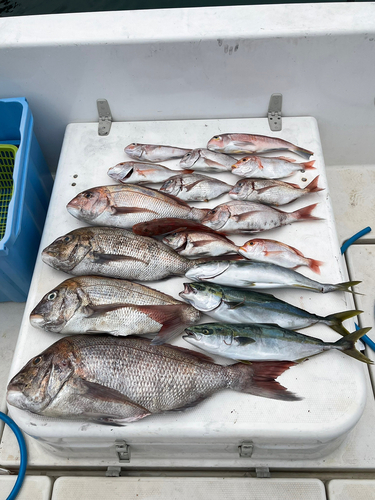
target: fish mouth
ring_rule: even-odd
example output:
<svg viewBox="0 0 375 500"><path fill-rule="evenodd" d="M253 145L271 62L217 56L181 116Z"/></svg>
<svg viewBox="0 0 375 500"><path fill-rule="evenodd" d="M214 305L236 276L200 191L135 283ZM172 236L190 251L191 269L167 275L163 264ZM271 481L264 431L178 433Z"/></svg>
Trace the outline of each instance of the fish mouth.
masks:
<svg viewBox="0 0 375 500"><path fill-rule="evenodd" d="M78 205L78 201L75 201L75 198L68 203L66 207L69 213L75 217L77 213L78 215L81 211L82 209L83 208Z"/></svg>
<svg viewBox="0 0 375 500"><path fill-rule="evenodd" d="M196 290L193 289L189 283L184 283L184 290L178 294L181 296L188 295L192 293L195 294L197 293Z"/></svg>
<svg viewBox="0 0 375 500"><path fill-rule="evenodd" d="M30 316L30 322L32 326L39 328L43 328L43 327L45 324L45 320L43 316L39 314L33 313L31 313Z"/></svg>

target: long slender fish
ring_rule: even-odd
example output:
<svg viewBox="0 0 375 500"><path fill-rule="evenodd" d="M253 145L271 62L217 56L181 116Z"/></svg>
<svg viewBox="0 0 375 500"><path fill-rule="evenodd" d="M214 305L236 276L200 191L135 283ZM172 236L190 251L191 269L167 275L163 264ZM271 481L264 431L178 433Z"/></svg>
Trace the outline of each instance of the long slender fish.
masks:
<svg viewBox="0 0 375 500"><path fill-rule="evenodd" d="M234 288L207 282L184 283L184 289L179 295L196 308L218 321L234 323L269 323L276 324L283 328L295 330L305 328L318 323L325 324L335 331L344 336L350 334L342 324L346 320L364 312L359 310L352 310L331 314L325 317L314 314L287 303L269 294L255 292L247 289Z"/></svg>
<svg viewBox="0 0 375 500"><path fill-rule="evenodd" d="M184 337L187 342L209 353L222 356L231 359L245 361L269 361L274 360L299 361L329 350L338 350L358 360L370 364L374 363L355 348L355 343L372 328L361 329L335 342L325 342L318 338L307 336L275 325L259 324L245 324L209 323L186 328Z"/></svg>
<svg viewBox="0 0 375 500"><path fill-rule="evenodd" d="M297 249L279 241L266 239L252 239L248 241L238 249L238 253L245 257L247 259L262 262L276 264L283 267L295 269L300 266L308 266L313 271L320 274L320 267L324 262L310 258L307 258Z"/></svg>
<svg viewBox="0 0 375 500"><path fill-rule="evenodd" d="M207 201L216 198L230 191L233 186L214 178L199 174L194 173L190 174L182 174L174 175L164 182L160 189L160 191L176 196L185 201Z"/></svg>
<svg viewBox="0 0 375 500"><path fill-rule="evenodd" d="M250 232L259 232L271 229L295 222L300 222L308 220L322 220L319 218L311 215L311 211L318 205L314 204L292 212L286 212L258 203L247 201L233 200L233 201L221 204L208 212L201 222L212 229L227 233Z"/></svg>
<svg viewBox="0 0 375 500"><path fill-rule="evenodd" d="M183 276L187 270L197 263L184 257L163 243L152 238L136 235L129 231L118 228L92 226L76 229L58 238L42 251L42 261L54 268L76 276L85 275L96 275L140 281L150 281L163 279L172 276ZM199 259L199 262L204 262L208 259Z"/></svg>
<svg viewBox="0 0 375 500"><path fill-rule="evenodd" d="M236 162L236 158L224 154L211 151L207 149L195 149L186 153L180 161L180 168L188 168L194 170L210 171L219 172L231 171L232 165Z"/></svg>
<svg viewBox="0 0 375 500"><path fill-rule="evenodd" d="M187 174L192 172L192 170L173 170L161 165L149 163L129 161L120 163L110 168L107 173L113 179L124 184L131 183L137 184L158 183L163 182L174 175L181 174Z"/></svg>
<svg viewBox="0 0 375 500"><path fill-rule="evenodd" d="M258 179L243 179L237 182L235 186L229 191L229 196L236 200L245 200L254 202L258 202L270 205L279 206L287 204L292 202L307 194L318 192L324 189L318 187L318 183L319 175L313 181L304 188L300 188L298 185L275 180Z"/></svg>
<svg viewBox="0 0 375 500"><path fill-rule="evenodd" d="M241 177L251 178L276 179L287 177L298 171L304 172L306 170L315 169L314 165L315 161L300 163L295 163L293 159L282 157L263 158L255 156L249 156L243 158L232 165L232 173Z"/></svg>
<svg viewBox="0 0 375 500"><path fill-rule="evenodd" d="M127 155L134 159L139 160L144 160L154 163L152 162L166 161L172 159L181 158L190 151L190 149L186 149L168 146L147 144L131 143L124 150Z"/></svg>
<svg viewBox="0 0 375 500"><path fill-rule="evenodd" d="M185 276L195 281L208 281L228 286L241 287L250 287L254 289L287 288L299 288L321 293L325 293L337 291L343 291L352 292L348 288L360 284L360 281L352 281L336 284L325 284L312 280L293 270L273 264L245 260L231 262L225 261L217 261L198 263L186 272Z"/></svg>
<svg viewBox="0 0 375 500"><path fill-rule="evenodd" d="M207 144L207 148L213 151L232 154L236 154L249 153L253 154L258 153L266 153L280 151L288 151L309 159L313 152L295 145L289 142L279 138L260 135L234 133L215 135Z"/></svg>
<svg viewBox="0 0 375 500"><path fill-rule="evenodd" d="M150 188L133 184L125 185L111 185L91 188L79 194L67 204L67 209L71 215L92 225L111 226L129 229L137 223L165 217L176 217L197 220L201 220L209 210L193 208L183 201L171 196Z"/></svg>
<svg viewBox="0 0 375 500"><path fill-rule="evenodd" d="M31 359L10 382L7 389L7 403L17 408L48 417L91 421L104 424L121 425L141 419L150 415L170 411L181 411L194 406L220 390L229 389L258 396L287 401L295 401L299 398L274 380L295 363L290 362L267 362L248 365L240 363L228 366L217 365L206 355L170 345L154 346L146 339L134 338L116 338L105 336L88 336L76 335L61 339L37 356Z"/></svg>
<svg viewBox="0 0 375 500"><path fill-rule="evenodd" d="M196 323L200 318L200 314L196 309L177 300L170 296L148 287L128 281L94 276L83 276L75 278L67 279L45 295L39 303L30 314L30 321L33 326L55 333L106 333L117 336L125 336L135 334L159 334L154 338L155 343L162 343L172 338L183 330L185 325Z"/></svg>
<svg viewBox="0 0 375 500"><path fill-rule="evenodd" d="M178 231L164 237L162 241L181 255L188 257L218 256L230 253L238 253L238 247L230 240L224 236L212 233L195 231L186 231Z"/></svg>

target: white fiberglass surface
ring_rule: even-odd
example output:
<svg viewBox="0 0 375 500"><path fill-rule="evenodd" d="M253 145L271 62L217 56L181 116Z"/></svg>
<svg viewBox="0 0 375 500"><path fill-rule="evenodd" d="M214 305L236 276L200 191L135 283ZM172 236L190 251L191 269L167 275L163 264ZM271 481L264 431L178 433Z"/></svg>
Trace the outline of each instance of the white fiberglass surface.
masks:
<svg viewBox="0 0 375 500"><path fill-rule="evenodd" d="M95 447L95 442L119 439L139 443L181 443L196 444L198 448L204 443L235 443L247 437L255 439L261 444L276 443L295 448L327 444L344 435L355 426L362 413L366 398L364 367L357 361L339 352L327 352L289 370L279 378L280 383L303 398L300 402L283 402L227 391L216 394L196 407L186 412L151 416L122 428L81 422L50 421L10 407L10 414L26 432L47 442L56 440L70 447L71 452L85 440ZM256 119L113 123L109 137L98 137L96 124L70 124L67 130L41 246L43 248L59 236L84 224L75 219L66 211L65 206L76 194L90 187L113 183L106 173L110 166L127 160L123 148L131 142L169 144L181 147L204 147L210 138L220 132L247 132L278 136L313 151L317 172L312 170L296 174L287 180L304 186L319 173L319 185L326 190L311 194L284 208L288 212L317 202L314 214L324 220L297 223L264 233L265 237L280 240L298 248L312 258L324 261L320 277L307 268L299 268L304 275L328 283L346 281L335 230L317 124L312 117L284 119L282 132L276 134L269 131L267 119ZM11 372L12 376L32 357L60 338L58 335L35 329L29 324L28 315L45 293L68 276L50 268L38 258ZM338 292L323 295L299 290L277 290L273 295L322 316L354 307L350 295ZM177 298L185 278L176 278L148 284ZM331 341L339 339L339 335L323 325L310 328L304 332ZM238 179L230 173L217 175L224 181L234 184ZM205 203L204 207L212 207L229 199L225 197ZM233 239L238 243L246 241L249 237L237 234ZM165 163L172 168L177 168L178 159ZM187 347L186 343L180 338L173 343ZM347 322L349 330L354 330L353 322ZM210 320L203 316L202 321Z"/></svg>

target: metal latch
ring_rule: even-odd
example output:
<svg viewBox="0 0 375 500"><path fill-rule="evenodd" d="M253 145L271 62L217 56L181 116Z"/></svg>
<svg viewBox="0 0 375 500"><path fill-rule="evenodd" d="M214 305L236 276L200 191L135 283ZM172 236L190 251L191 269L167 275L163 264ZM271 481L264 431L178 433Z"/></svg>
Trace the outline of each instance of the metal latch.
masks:
<svg viewBox="0 0 375 500"><path fill-rule="evenodd" d="M121 467L112 466L108 466L105 476L108 477L120 477L121 469Z"/></svg>
<svg viewBox="0 0 375 500"><path fill-rule="evenodd" d="M256 467L256 474L257 478L267 478L271 477L271 475L268 467Z"/></svg>
<svg viewBox="0 0 375 500"><path fill-rule="evenodd" d="M253 453L254 445L252 442L244 442L246 443L242 443L238 448L239 448L239 456L243 458L249 458L251 457Z"/></svg>
<svg viewBox="0 0 375 500"><path fill-rule="evenodd" d="M123 441L120 441L115 443L116 447L116 451L118 455L118 458L119 462L130 462L131 450L130 446Z"/></svg>
<svg viewBox="0 0 375 500"><path fill-rule="evenodd" d="M282 94L276 93L278 94L272 94L270 99L268 111L268 118L269 126L272 131L280 131L282 128L282 119L281 115L282 107Z"/></svg>
<svg viewBox="0 0 375 500"><path fill-rule="evenodd" d="M105 136L109 135L110 129L111 129L112 117L109 105L107 99L97 99L97 107L99 116L99 120L98 133L101 136Z"/></svg>

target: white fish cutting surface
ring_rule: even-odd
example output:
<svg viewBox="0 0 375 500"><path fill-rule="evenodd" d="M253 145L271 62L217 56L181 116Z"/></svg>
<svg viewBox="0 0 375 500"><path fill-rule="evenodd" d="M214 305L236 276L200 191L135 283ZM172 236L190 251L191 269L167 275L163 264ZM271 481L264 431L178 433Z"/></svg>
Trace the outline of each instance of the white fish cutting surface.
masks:
<svg viewBox="0 0 375 500"><path fill-rule="evenodd" d="M253 457L268 458L322 456L339 445L361 416L366 400L365 366L339 352L327 352L287 371L279 379L280 383L303 398L300 402L282 402L229 391L220 392L187 412L151 416L122 428L98 425L91 423L49 420L10 407L10 414L27 434L38 438L39 442L58 455L74 457L115 457L114 442L123 440L132 446L132 457L146 458L152 463L164 457L238 458L238 446L247 440L254 443ZM293 175L289 180L304 187L319 173L319 185L324 191L308 195L283 209L290 211L319 202L313 214L325 220L296 223L261 234L266 238L276 239L296 247L310 257L324 261L319 280L328 284L347 280L336 236L317 124L314 118L283 118L283 130L279 133L270 132L267 119L247 119L113 123L109 137L99 137L96 124L70 124L67 128L42 242L41 249L63 234L85 224L70 216L65 206L78 193L91 187L115 183L107 175L107 168L128 159L122 149L131 142L162 144L190 148L204 147L213 135L228 132L244 132L277 136L313 151L317 169ZM67 277L64 273L52 269L38 258L10 375L14 375L28 360L62 337L30 327L28 316L42 296ZM278 291L273 294L292 304L323 316L353 308L351 296L340 291L325 295L297 290ZM176 278L147 284L177 298L185 278ZM337 340L340 336L323 325L318 325L302 332L329 341ZM227 195L207 203L193 203L197 208L213 207L230 199ZM239 179L229 173L212 175L232 185ZM232 240L242 244L249 239L249 235L235 235ZM318 276L307 268L300 268L300 272L313 279ZM178 159L164 163L171 168L178 168ZM189 347L180 337L174 344ZM353 332L354 321L345 324ZM210 319L203 317L202 323Z"/></svg>

